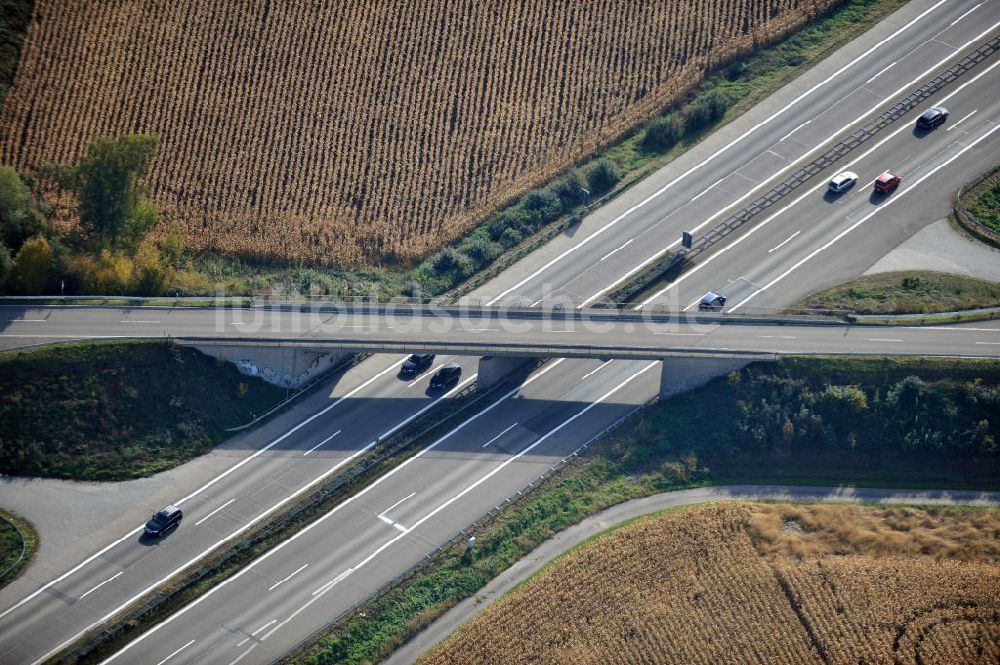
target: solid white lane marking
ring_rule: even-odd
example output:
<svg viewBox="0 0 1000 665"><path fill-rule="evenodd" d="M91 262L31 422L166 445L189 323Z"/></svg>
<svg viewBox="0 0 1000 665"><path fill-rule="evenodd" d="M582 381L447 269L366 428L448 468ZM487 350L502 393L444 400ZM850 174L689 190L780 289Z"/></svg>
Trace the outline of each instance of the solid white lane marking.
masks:
<svg viewBox="0 0 1000 665"><path fill-rule="evenodd" d="M678 176L663 187L624 212L573 247L569 248L546 263L541 267L488 302L487 305L492 305L547 270L573 252L577 251L591 241L615 226L632 213L648 204L682 180L712 161L749 136L786 112L814 92L837 78L844 72L865 59L882 46L888 43L930 14L948 1L939 0L935 4L843 66L826 78L802 93L786 105L713 153L684 173Z"/></svg>
<svg viewBox="0 0 1000 665"><path fill-rule="evenodd" d="M273 591L273 589L287 581L300 572L306 568L310 564L306 563L300 567L286 577L273 584L272 586L268 588L268 591Z"/></svg>
<svg viewBox="0 0 1000 665"><path fill-rule="evenodd" d="M389 512L404 502L415 496L416 492L412 492L412 493L401 499L396 502L381 512L380 514L383 515Z"/></svg>
<svg viewBox="0 0 1000 665"><path fill-rule="evenodd" d="M765 338L788 339L796 339L796 337L794 336L782 335L763 335L760 337Z"/></svg>
<svg viewBox="0 0 1000 665"><path fill-rule="evenodd" d="M969 113L946 129L946 131L950 131L956 127L976 113L978 112L978 108Z"/></svg>
<svg viewBox="0 0 1000 665"><path fill-rule="evenodd" d="M797 131L811 123L811 119L807 121L802 123L796 127L784 136L780 138L778 142L784 141Z"/></svg>
<svg viewBox="0 0 1000 665"><path fill-rule="evenodd" d="M325 439L307 451L303 453L303 456L306 456L334 438L340 434L342 430L337 430L336 432Z"/></svg>
<svg viewBox="0 0 1000 665"><path fill-rule="evenodd" d="M495 330L492 328L467 328L463 330L465 330L469 332L475 332L488 331Z"/></svg>
<svg viewBox="0 0 1000 665"><path fill-rule="evenodd" d="M173 652L165 658L157 663L157 665L162 665L195 642L195 640L193 639L187 643L183 646Z"/></svg>
<svg viewBox="0 0 1000 665"><path fill-rule="evenodd" d="M926 180L989 137L1000 128L1000 123L981 136L967 145L954 155L915 180L910 186L896 193L896 195L883 203L822 245L808 254L762 287L758 289L738 304L731 309L737 309L762 292L770 288L817 255L830 247L842 238L877 214L900 200ZM996 67L999 62L989 68Z"/></svg>
<svg viewBox="0 0 1000 665"><path fill-rule="evenodd" d="M448 439L467 425L488 413L528 385L546 374L562 363L564 359L559 359L546 366L519 386L509 391L483 410L471 416L453 429L419 452L377 479L356 494L346 499L321 517L261 556L221 583L210 589L193 601L127 644L111 656L103 661L101 665L109 663L146 638L195 607L215 593L237 580L256 566L323 523L342 509L374 489L413 462ZM37 665L76 640L98 623L94 623L50 652L31 665ZM107 616L112 616L133 601L130 600ZM450 392L458 391L464 385L461 384Z"/></svg>
<svg viewBox="0 0 1000 665"><path fill-rule="evenodd" d="M691 202L695 201L723 182L728 177L728 175L719 179L707 187L699 193L693 197L692 196Z"/></svg>
<svg viewBox="0 0 1000 665"><path fill-rule="evenodd" d="M703 336L709 333L691 333L669 332L653 332L652 335L662 335L685 336Z"/></svg>
<svg viewBox="0 0 1000 665"><path fill-rule="evenodd" d="M110 578L98 584L80 596L78 600L83 600L86 596L92 593L115 579L124 573L124 570L119 572Z"/></svg>
<svg viewBox="0 0 1000 665"><path fill-rule="evenodd" d="M506 428L498 434L481 446L481 448L484 448L495 442L505 434L518 425L518 423L516 422Z"/></svg>
<svg viewBox="0 0 1000 665"><path fill-rule="evenodd" d="M599 366L595 369L582 376L580 380L582 381L595 374L613 361L609 360L604 362Z"/></svg>
<svg viewBox="0 0 1000 665"><path fill-rule="evenodd" d="M771 253L779 249L786 244L792 240L801 233L801 230L797 231L788 238L774 247L767 251Z"/></svg>
<svg viewBox="0 0 1000 665"><path fill-rule="evenodd" d="M157 320L121 320L120 323L125 323L146 324L158 324L161 322Z"/></svg>
<svg viewBox="0 0 1000 665"><path fill-rule="evenodd" d="M690 230L691 234L697 232L775 179L779 175L790 169L817 151L829 142L876 111L885 104L937 69L954 56L949 55L892 93L851 122L845 125L809 150L777 171L728 205L721 208L703 222ZM640 262L614 282L600 290L584 301L581 307L586 305L601 297L601 295L623 283L633 275L660 258L670 250L679 245L681 240L677 239L644 261ZM963 49L1000 26L1000 21L964 44L958 49ZM674 284L670 284L632 309L639 309L655 300ZM957 90L945 98L951 98ZM693 271L688 271L682 277L689 274ZM752 231L761 227L757 225ZM696 264L696 268L703 264ZM726 249L733 247L729 245ZM852 164L860 160L855 160Z"/></svg>
<svg viewBox="0 0 1000 665"><path fill-rule="evenodd" d="M650 369L659 365L661 361L653 361L637 372L633 374L578 412L517 453L506 460L455 495L432 510L412 525L407 533L402 533L386 542L358 563L350 567L325 585L313 592L313 597L270 631L268 636L288 623L318 600L338 583L364 566L378 556L389 547L479 486L563 429L587 413L630 382Z"/></svg>
<svg viewBox="0 0 1000 665"><path fill-rule="evenodd" d="M277 619L273 619L251 633L248 637L236 644L237 648L241 647L253 637L254 637L263 630L277 622Z"/></svg>
<svg viewBox="0 0 1000 665"><path fill-rule="evenodd" d="M956 19L949 24L949 27L953 26L981 6L984 3L979 3L961 15Z"/></svg>
<svg viewBox="0 0 1000 665"><path fill-rule="evenodd" d="M386 437L431 408L438 402L458 392L477 377L473 375L436 399L405 421L387 431L320 476L276 504L243 527L156 582L52 650L32 665L37 665L75 641L92 628L105 622L123 609L155 588L213 551L217 546L237 537L257 522L326 479L341 466L361 455ZM457 429L452 432L374 481L368 487L334 507L330 512L281 543L223 582L208 591L110 656L101 663L109 663L133 646L197 605L210 596L292 542L307 533L341 508L369 491L446 438ZM536 378L558 365L560 361L556 361L507 395L512 395ZM404 358L379 374L390 371L403 362ZM487 411L483 411L463 423L460 427Z"/></svg>
<svg viewBox="0 0 1000 665"><path fill-rule="evenodd" d="M195 523L195 526L198 526L212 517L221 511L234 502L237 498L232 498Z"/></svg>
<svg viewBox="0 0 1000 665"><path fill-rule="evenodd" d="M633 242L635 238L631 238L623 244L617 248L611 251L605 255L599 260L602 262L614 254L623 249Z"/></svg>
<svg viewBox="0 0 1000 665"><path fill-rule="evenodd" d="M868 338L867 341L880 342L903 342L903 339L881 338Z"/></svg>
<svg viewBox="0 0 1000 665"><path fill-rule="evenodd" d="M32 322L46 322L48 319L25 319L13 319L6 321L9 323Z"/></svg>
<svg viewBox="0 0 1000 665"><path fill-rule="evenodd" d="M697 264L652 296L635 307L639 309L654 302L670 289L677 286L704 268L715 260L723 256L769 225L784 213L813 195L826 184L819 182L787 205L777 211L770 217L763 220L731 243ZM869 149L847 164L845 168L854 165L867 157L883 145L909 128L905 124L881 140ZM975 83L979 78L988 74L1000 63L995 63L942 99L941 104L960 92L967 86ZM686 311L700 300L696 299L682 311Z"/></svg>
<svg viewBox="0 0 1000 665"><path fill-rule="evenodd" d="M975 344L980 345L1000 345L1000 342L986 342L976 341Z"/></svg>
<svg viewBox="0 0 1000 665"><path fill-rule="evenodd" d="M865 85L869 84L882 74L889 70L899 62L895 61L890 64L882 69L869 79L865 81Z"/></svg>

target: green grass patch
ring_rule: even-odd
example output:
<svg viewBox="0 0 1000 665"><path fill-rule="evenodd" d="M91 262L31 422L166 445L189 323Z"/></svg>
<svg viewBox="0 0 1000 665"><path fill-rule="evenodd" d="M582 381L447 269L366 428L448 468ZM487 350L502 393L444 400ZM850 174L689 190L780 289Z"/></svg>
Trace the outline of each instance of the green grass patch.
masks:
<svg viewBox="0 0 1000 665"><path fill-rule="evenodd" d="M590 449L580 461L565 467L548 481L472 531L479 544L471 553L458 541L410 572L403 580L372 599L322 637L285 658L286 663L322 664L375 662L383 658L461 600L468 597L547 538L605 508L654 493L708 484L759 483L997 489L1000 485L1000 415L1000 363L994 361L797 358L774 363L758 363L688 393L654 405Z"/></svg>
<svg viewBox="0 0 1000 665"><path fill-rule="evenodd" d="M169 343L155 341L74 344L3 353L0 358L0 473L91 480L117 480L142 477L170 468L204 453L227 438L225 428L243 424L284 398L284 390L255 378L244 376L232 365Z"/></svg>
<svg viewBox="0 0 1000 665"><path fill-rule="evenodd" d="M967 210L973 214L980 223L1000 233L1000 170L997 170L994 174L978 185L971 201L967 201Z"/></svg>
<svg viewBox="0 0 1000 665"><path fill-rule="evenodd" d="M923 314L960 311L1000 306L1000 283L958 275L927 271L908 271L876 274L865 276L809 296L792 306L790 310L812 310L836 312L852 312L860 314Z"/></svg>
<svg viewBox="0 0 1000 665"><path fill-rule="evenodd" d="M34 528L28 521L13 513L0 509L0 566L0 589L18 577L31 560L37 550L38 540L37 533Z"/></svg>

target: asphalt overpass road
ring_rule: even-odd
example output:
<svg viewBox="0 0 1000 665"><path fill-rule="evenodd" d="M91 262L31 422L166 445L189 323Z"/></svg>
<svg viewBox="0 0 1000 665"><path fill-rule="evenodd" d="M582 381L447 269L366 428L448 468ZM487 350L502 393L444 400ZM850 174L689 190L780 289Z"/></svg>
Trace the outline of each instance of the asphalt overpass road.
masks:
<svg viewBox="0 0 1000 665"><path fill-rule="evenodd" d="M139 338L167 336L183 343L265 346L274 344L316 349L386 352L410 350L447 354L619 359L660 359L673 355L750 357L782 355L841 354L1000 357L1000 321L950 326L856 326L840 324L759 321L751 323L726 322L726 315L698 320L659 320L655 317L619 316L596 312L569 315L539 312L535 315L502 316L503 312L466 312L459 316L446 316L432 309L410 309L387 316L379 310L329 313L278 309L249 310L180 308L163 310L142 310L137 321L133 312L116 308L76 307L22 310L15 308L0 309L0 330L33 326L45 338L104 339L122 335Z"/></svg>
<svg viewBox="0 0 1000 665"><path fill-rule="evenodd" d="M660 171L586 218L582 223L472 294L472 298L536 301L572 283L566 291L576 301L607 290L619 276L635 268L695 224L708 224L758 187L767 187L763 162L744 169L776 144L824 137L810 134L825 123L832 127L850 125L860 112L859 107L828 103L876 89L889 95L894 81L900 87L932 68L946 66L961 45L975 39L996 21L997 3L914 0L869 32ZM208 631L223 620L228 629L258 634L238 649L262 643L241 662L266 662L311 629L378 586L378 581L401 571L439 534L456 532L478 516L478 509L535 477L549 460L608 426L658 390L658 377L645 361L564 360L524 388L530 400L513 395L424 456L465 460L464 477L438 458L421 469L417 494L393 509L394 522L414 530L364 564L365 575L348 575L293 618L290 613L242 625L265 616L264 605L279 605L289 613L314 599L291 582L310 571L326 584L374 552L363 549L369 541L355 541L336 561L315 559L273 572L271 584L290 578L254 600L260 614L241 614L248 606L212 605L218 597L256 577L251 570L202 602L213 608L201 627ZM198 495L206 501L178 532L155 548L161 557L137 576L127 571L113 580L93 566L118 548L137 548L126 528L106 552L80 550L80 565L57 581L37 580L41 592L12 597L12 586L0 591L0 661L28 664L106 615L105 609L126 601L169 574L198 551L185 540L212 525L221 535L235 532L219 523L229 519L227 501L245 496L260 482L241 478L249 471L280 481L289 455L270 455L284 445L305 451L339 430L333 444L345 457L369 442L354 429L366 419L349 417L342 407L374 398L378 420L387 430L430 402L417 387L404 395L415 397L387 403L378 398L404 388L387 368L402 359L382 357L365 362L352 373L363 378L344 390L372 381L337 407L292 431L273 447L247 453L247 461ZM116 660L123 662L221 662L236 644L222 643L200 660L207 632L177 642L182 633L162 628ZM344 508L266 560L273 566L294 551L328 551L354 532L355 525ZM370 491L387 493L372 510L381 511L414 492L412 478L401 471ZM442 504L411 504L427 513L399 513L420 495L448 494L446 487L466 494L431 515ZM4 334L23 335L23 328L48 324L24 321L4 324ZM523 448L496 448L491 460L485 455L506 436L518 436ZM928 205L940 197L937 192L913 192ZM530 433L518 433L524 422L538 436L529 445ZM655 232L637 238L647 224L655 224ZM971 166L958 165L966 178L974 175ZM466 449L448 449L470 436ZM297 490L297 481L290 479L285 495ZM198 616L200 604L180 616ZM696 279L715 282L704 269ZM146 310L133 310L133 318L145 317ZM388 530L403 532L376 517ZM583 403L611 392L603 401ZM576 401L577 412L564 404ZM774 151L792 160L794 154Z"/></svg>

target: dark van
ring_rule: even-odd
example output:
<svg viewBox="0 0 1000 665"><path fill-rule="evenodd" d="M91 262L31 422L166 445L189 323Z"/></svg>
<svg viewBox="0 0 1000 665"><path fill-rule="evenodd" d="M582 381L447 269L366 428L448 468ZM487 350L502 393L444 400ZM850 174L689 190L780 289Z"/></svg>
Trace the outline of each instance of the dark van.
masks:
<svg viewBox="0 0 1000 665"><path fill-rule="evenodd" d="M145 535L152 537L161 537L171 530L175 528L180 524L182 517L182 510L174 505L169 505L154 515L146 524L144 530Z"/></svg>
<svg viewBox="0 0 1000 665"><path fill-rule="evenodd" d="M462 369L457 363L448 363L440 368L434 375L430 382L430 388L434 390L448 390L457 385L461 376Z"/></svg>

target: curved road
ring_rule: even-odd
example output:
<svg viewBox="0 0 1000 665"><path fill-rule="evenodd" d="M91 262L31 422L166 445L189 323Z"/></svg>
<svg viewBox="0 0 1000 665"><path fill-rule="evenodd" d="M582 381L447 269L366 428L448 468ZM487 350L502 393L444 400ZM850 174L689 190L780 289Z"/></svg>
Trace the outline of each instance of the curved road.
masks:
<svg viewBox="0 0 1000 665"><path fill-rule="evenodd" d="M403 665L413 662L465 622L476 616L551 561L589 538L631 519L670 508L720 500L775 500L922 505L959 505L1000 506L1000 493L951 490L901 490L866 488L786 486L728 486L724 485L663 493L626 502L600 512L553 536L488 583L482 590L461 602L396 651L385 661L386 665Z"/></svg>

